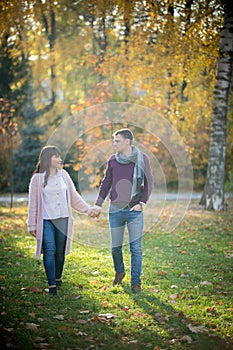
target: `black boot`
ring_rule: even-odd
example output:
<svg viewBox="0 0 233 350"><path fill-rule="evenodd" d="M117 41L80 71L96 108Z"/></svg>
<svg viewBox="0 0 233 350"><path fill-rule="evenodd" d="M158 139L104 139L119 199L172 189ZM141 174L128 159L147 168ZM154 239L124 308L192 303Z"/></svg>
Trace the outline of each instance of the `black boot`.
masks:
<svg viewBox="0 0 233 350"><path fill-rule="evenodd" d="M57 295L57 288L55 287L50 287L49 290L49 295L52 297L56 297Z"/></svg>
<svg viewBox="0 0 233 350"><path fill-rule="evenodd" d="M62 286L62 280L56 280L56 287L59 288Z"/></svg>

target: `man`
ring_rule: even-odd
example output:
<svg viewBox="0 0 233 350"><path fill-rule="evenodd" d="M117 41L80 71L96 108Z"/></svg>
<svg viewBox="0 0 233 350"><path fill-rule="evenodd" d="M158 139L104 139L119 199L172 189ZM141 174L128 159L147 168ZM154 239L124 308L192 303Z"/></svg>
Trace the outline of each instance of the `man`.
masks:
<svg viewBox="0 0 233 350"><path fill-rule="evenodd" d="M133 145L133 133L128 129L120 129L113 134L113 146L116 152L115 154L111 156L108 162L105 175L101 183L97 199L95 205L96 210L100 213L102 204L110 191L110 198L109 217L111 237L112 255L115 271L115 278L113 282L113 286L120 284L125 276L125 270L122 249L125 226L127 226L129 234L129 238L131 258L131 288L134 293L141 291L142 254L143 213L143 208L148 200L153 188L153 177L148 157Z"/></svg>

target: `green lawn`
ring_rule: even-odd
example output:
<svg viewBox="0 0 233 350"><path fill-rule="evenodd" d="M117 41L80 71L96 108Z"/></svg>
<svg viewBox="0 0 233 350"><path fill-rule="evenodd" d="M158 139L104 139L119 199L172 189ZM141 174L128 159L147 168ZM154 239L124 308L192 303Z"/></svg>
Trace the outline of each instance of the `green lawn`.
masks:
<svg viewBox="0 0 233 350"><path fill-rule="evenodd" d="M168 233L156 226L148 231L144 236L143 258L142 293L135 295L131 293L129 273L130 265L128 246L124 248L127 274L122 287L110 287L114 275L109 247L96 244L92 246L80 243L78 238L74 239L72 253L66 259L62 288L57 298L50 298L45 290L47 286L42 262L38 263L34 257L34 239L26 232L26 207L19 207L12 211L4 207L0 207L1 231L1 269L0 273L1 289L1 342L9 349L64 349L68 350L83 349L179 349L216 350L233 349L232 327L233 311L233 268L233 203L229 201L229 211L217 213L204 211L193 201L181 224L173 231ZM84 216L80 222L83 236L94 237L97 233L92 220ZM95 223L98 228L108 229L107 217L103 214Z"/></svg>

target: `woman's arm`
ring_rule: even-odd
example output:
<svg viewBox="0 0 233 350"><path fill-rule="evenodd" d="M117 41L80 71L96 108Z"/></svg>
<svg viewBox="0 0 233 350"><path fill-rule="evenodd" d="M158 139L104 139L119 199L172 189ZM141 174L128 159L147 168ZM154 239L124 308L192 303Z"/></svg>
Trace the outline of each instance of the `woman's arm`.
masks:
<svg viewBox="0 0 233 350"><path fill-rule="evenodd" d="M38 212L38 174L34 174L32 178L31 179L29 186L29 193L28 212L28 223L27 221L28 226L28 230L34 237L34 234L32 234L33 231L36 235L36 228Z"/></svg>
<svg viewBox="0 0 233 350"><path fill-rule="evenodd" d="M65 177L67 185L68 185L68 189L70 196L71 203L71 207L77 211L82 213L86 213L90 215L91 209L90 205L87 204L87 203L80 195L77 191L71 178L67 171L66 172L63 168L63 173Z"/></svg>

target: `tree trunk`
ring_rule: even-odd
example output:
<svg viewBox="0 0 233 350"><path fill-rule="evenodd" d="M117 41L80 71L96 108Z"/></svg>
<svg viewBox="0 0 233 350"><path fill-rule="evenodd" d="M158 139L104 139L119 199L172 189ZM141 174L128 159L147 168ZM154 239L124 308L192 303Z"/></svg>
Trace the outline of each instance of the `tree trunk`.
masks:
<svg viewBox="0 0 233 350"><path fill-rule="evenodd" d="M13 171L13 138L12 140L13 136L14 135L9 135L10 141L10 145L9 149L10 155L10 189L11 193L10 206L11 211L13 208L13 204L14 188Z"/></svg>
<svg viewBox="0 0 233 350"><path fill-rule="evenodd" d="M227 115L228 97L229 95L232 71L233 53L233 15L230 4L231 0L225 1L224 14L224 23L220 43L220 54L218 59L216 83L215 84L211 126L210 133L210 139L209 154L206 180L203 193L200 204L204 205L206 210L225 210L226 206L224 196L225 161L226 155L226 137Z"/></svg>

